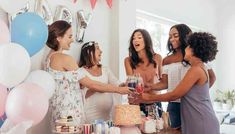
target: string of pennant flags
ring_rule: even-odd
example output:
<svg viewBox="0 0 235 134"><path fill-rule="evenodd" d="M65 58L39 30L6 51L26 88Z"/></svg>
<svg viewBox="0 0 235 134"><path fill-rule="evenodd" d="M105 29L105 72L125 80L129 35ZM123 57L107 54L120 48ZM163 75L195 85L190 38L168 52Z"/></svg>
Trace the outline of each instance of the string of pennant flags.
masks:
<svg viewBox="0 0 235 134"><path fill-rule="evenodd" d="M91 8L94 9L96 5L97 0L90 0ZM106 0L106 2L110 9L111 7L112 9L112 0ZM77 1L78 0L73 0L73 3L76 3Z"/></svg>

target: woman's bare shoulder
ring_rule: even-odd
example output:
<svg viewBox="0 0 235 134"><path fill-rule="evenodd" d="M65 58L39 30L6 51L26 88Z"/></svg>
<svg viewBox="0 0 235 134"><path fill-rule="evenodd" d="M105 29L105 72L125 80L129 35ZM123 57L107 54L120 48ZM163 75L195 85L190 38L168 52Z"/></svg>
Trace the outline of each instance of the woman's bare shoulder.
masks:
<svg viewBox="0 0 235 134"><path fill-rule="evenodd" d="M130 63L130 57L129 56L125 58L124 61L126 63Z"/></svg>
<svg viewBox="0 0 235 134"><path fill-rule="evenodd" d="M173 61L173 56L171 55L167 55L169 56L166 56L163 60L162 64L165 65L171 64Z"/></svg>

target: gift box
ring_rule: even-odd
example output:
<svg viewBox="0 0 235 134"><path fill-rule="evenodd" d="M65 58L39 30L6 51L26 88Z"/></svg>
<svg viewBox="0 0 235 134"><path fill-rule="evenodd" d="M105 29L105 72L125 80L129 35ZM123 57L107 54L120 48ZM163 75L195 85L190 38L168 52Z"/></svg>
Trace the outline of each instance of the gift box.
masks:
<svg viewBox="0 0 235 134"><path fill-rule="evenodd" d="M109 127L107 123L102 120L96 120L95 123L95 134L109 134Z"/></svg>
<svg viewBox="0 0 235 134"><path fill-rule="evenodd" d="M110 134L121 134L120 129L119 127L111 127L109 130Z"/></svg>
<svg viewBox="0 0 235 134"><path fill-rule="evenodd" d="M146 117L142 119L142 123L140 128L142 132L147 133L155 133L156 131L156 127L157 123L156 125L156 120L153 119L149 117Z"/></svg>
<svg viewBox="0 0 235 134"><path fill-rule="evenodd" d="M157 130L162 130L164 127L164 122L162 118L158 118L157 120L156 118L156 126Z"/></svg>

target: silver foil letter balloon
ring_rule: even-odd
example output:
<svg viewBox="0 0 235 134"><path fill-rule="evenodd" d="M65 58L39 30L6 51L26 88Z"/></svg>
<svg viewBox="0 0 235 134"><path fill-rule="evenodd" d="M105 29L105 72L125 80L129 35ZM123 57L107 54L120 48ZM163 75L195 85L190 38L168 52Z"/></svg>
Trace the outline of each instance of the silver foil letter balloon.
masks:
<svg viewBox="0 0 235 134"><path fill-rule="evenodd" d="M76 38L77 42L83 42L83 40L85 32L86 29L91 20L92 16L92 15L90 12L87 17L85 17L84 12L85 11L81 10L77 12L77 31Z"/></svg>
<svg viewBox="0 0 235 134"><path fill-rule="evenodd" d="M42 17L46 24L49 25L52 23L53 23L53 17L52 12L49 5L47 0L35 0L35 7L34 9L37 14Z"/></svg>
<svg viewBox="0 0 235 134"><path fill-rule="evenodd" d="M72 15L71 11L67 8L64 6L60 5L56 7L56 9L54 17L54 21L61 20L67 21L68 23L72 24Z"/></svg>
<svg viewBox="0 0 235 134"><path fill-rule="evenodd" d="M9 25L10 26L13 19L18 15L29 11L30 7L29 2L27 2L24 8L20 9L17 13L13 14L10 14L8 15Z"/></svg>

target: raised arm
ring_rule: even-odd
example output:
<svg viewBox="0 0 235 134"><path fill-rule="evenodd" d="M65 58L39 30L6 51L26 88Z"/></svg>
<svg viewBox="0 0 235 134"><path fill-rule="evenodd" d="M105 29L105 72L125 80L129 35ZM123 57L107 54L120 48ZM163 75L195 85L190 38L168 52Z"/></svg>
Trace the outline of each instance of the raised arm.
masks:
<svg viewBox="0 0 235 134"><path fill-rule="evenodd" d="M166 93L164 94L154 95L150 94L152 95L146 93L142 94L142 99L146 101L172 101L180 98L186 94L192 87L194 85L197 83L204 72L202 72L203 70L198 67L191 67L188 71L183 79L175 89L171 92Z"/></svg>
<svg viewBox="0 0 235 134"><path fill-rule="evenodd" d="M216 76L213 70L214 69L208 69L209 81L209 87L211 88L215 82L216 80Z"/></svg>
<svg viewBox="0 0 235 134"><path fill-rule="evenodd" d="M157 65L157 70L158 68L157 72L158 70L158 74L161 79L162 75L162 59L161 55L157 54L155 54L154 59Z"/></svg>
<svg viewBox="0 0 235 134"><path fill-rule="evenodd" d="M124 62L125 67L126 75L133 75L133 70L131 66L130 59L129 57L126 57L124 61Z"/></svg>
<svg viewBox="0 0 235 134"><path fill-rule="evenodd" d="M169 88L168 87L168 75L167 74L163 74L162 77L158 83L152 84L150 85L150 89L153 90L157 90L157 91L165 89Z"/></svg>
<svg viewBox="0 0 235 134"><path fill-rule="evenodd" d="M110 84L106 84L96 81L92 80L86 76L84 77L83 78L79 80L79 84L80 83L86 87L90 89L88 90L94 90L98 92L109 92L123 94L128 94L132 92L127 88L129 87L120 87Z"/></svg>

